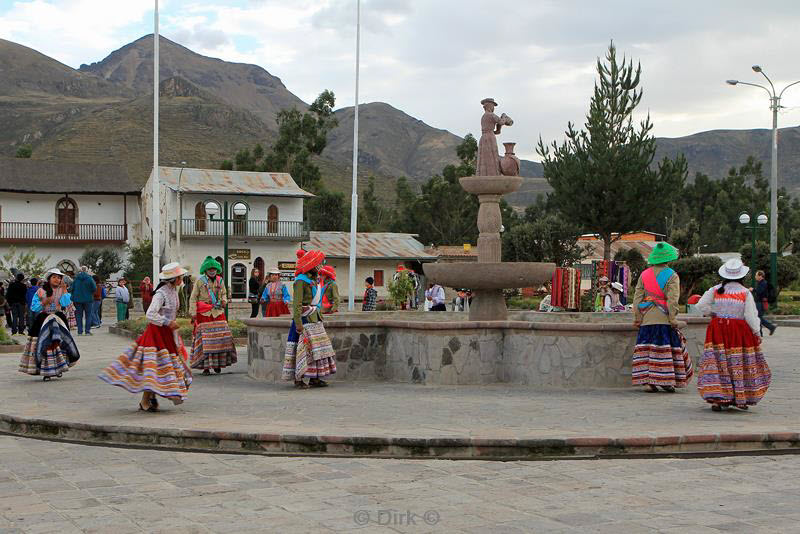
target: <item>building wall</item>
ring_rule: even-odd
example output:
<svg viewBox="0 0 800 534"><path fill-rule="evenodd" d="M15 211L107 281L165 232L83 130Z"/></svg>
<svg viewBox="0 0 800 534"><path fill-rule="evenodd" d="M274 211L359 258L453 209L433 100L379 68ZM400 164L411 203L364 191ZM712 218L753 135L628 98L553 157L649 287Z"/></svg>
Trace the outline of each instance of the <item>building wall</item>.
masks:
<svg viewBox="0 0 800 534"><path fill-rule="evenodd" d="M196 194L182 194L182 219L195 219L195 206L200 202L204 203L210 200L214 200L223 206L224 201L228 201L229 209L238 202L244 202L249 207L248 220L268 220L267 212L270 205L275 205L278 209L278 221L294 221L303 222L303 202L302 198L278 197L270 197L246 195L230 195ZM232 212L228 215L232 218Z"/></svg>
<svg viewBox="0 0 800 534"><path fill-rule="evenodd" d="M384 299L389 296L388 287L396 270L397 265L403 262L395 260L379 260L357 259L356 266L356 275L355 279L356 287L355 296L356 300L362 299L365 289L365 279L369 276L374 276L374 271L379 270L383 270L383 286L375 286L379 299ZM335 268L337 275L337 283L340 293L343 302L349 299L349 259L330 259L326 262Z"/></svg>
<svg viewBox="0 0 800 534"><path fill-rule="evenodd" d="M123 224L125 220L125 206L127 202L127 220L129 225L139 224L139 212L137 200L135 196L128 195L126 199L121 195L68 195L75 202L78 209L77 224ZM56 223L56 203L65 196L61 194L18 193L10 193L2 192L0 196L0 218L4 222Z"/></svg>

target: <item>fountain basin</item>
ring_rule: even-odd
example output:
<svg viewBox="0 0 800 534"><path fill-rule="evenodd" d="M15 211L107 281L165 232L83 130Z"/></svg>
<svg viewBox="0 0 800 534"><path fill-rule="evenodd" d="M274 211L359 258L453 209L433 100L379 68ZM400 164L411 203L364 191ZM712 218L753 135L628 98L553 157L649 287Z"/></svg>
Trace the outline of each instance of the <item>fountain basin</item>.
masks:
<svg viewBox="0 0 800 534"><path fill-rule="evenodd" d="M471 176L459 178L459 182L463 189L469 193L477 195L502 195L517 191L522 183L522 177L516 176Z"/></svg>
<svg viewBox="0 0 800 534"><path fill-rule="evenodd" d="M556 264L548 263L520 262L515 263L495 262L493 263L432 263L423 265L424 272L429 281L445 286L458 288L462 287L475 290L486 289L498 289L530 287L541 284L552 277Z"/></svg>

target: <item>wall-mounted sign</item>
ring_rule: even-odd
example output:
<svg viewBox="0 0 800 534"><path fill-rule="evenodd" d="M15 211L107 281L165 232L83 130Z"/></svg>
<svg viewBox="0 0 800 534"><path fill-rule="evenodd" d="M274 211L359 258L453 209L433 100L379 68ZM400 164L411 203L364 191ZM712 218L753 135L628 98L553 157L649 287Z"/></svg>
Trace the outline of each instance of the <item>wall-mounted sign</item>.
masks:
<svg viewBox="0 0 800 534"><path fill-rule="evenodd" d="M229 249L229 259L240 260L250 260L251 256L251 249Z"/></svg>
<svg viewBox="0 0 800 534"><path fill-rule="evenodd" d="M278 269L282 271L290 271L294 272L296 269L296 262L278 262Z"/></svg>

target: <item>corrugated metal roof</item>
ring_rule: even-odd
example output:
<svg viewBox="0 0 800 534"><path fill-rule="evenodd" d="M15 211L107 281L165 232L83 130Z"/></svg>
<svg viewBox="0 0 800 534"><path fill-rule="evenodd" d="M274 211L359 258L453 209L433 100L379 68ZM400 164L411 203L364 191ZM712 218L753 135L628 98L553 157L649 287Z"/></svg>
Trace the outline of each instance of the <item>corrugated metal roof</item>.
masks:
<svg viewBox="0 0 800 534"><path fill-rule="evenodd" d="M436 261L437 257L425 251L424 245L415 238L414 234L392 233L357 233L357 258L366 259L380 259L403 260ZM306 248L322 250L328 258L348 258L350 251L350 232L316 232L312 231L309 243Z"/></svg>
<svg viewBox="0 0 800 534"><path fill-rule="evenodd" d="M189 193L205 193L238 194L269 196L310 197L314 195L299 188L289 173L281 173L238 171L188 168L160 167L159 177L162 183L174 190Z"/></svg>
<svg viewBox="0 0 800 534"><path fill-rule="evenodd" d="M611 255L612 259L617 252L622 251L626 251L632 249L637 249L646 260L657 243L656 241L627 241L619 240L611 244ZM579 245L586 250L587 253L583 259L584 262L603 258L604 244L602 241L579 241Z"/></svg>
<svg viewBox="0 0 800 534"><path fill-rule="evenodd" d="M429 247L424 250L429 253L438 257L455 257L478 258L478 249L477 245L472 245L470 250L468 251L464 249L463 245L443 245L441 246Z"/></svg>
<svg viewBox="0 0 800 534"><path fill-rule="evenodd" d="M125 168L117 164L111 163L78 162L72 161L29 159L25 158L0 158L0 191L62 194L66 193L109 194L139 194L141 188L131 181Z"/></svg>

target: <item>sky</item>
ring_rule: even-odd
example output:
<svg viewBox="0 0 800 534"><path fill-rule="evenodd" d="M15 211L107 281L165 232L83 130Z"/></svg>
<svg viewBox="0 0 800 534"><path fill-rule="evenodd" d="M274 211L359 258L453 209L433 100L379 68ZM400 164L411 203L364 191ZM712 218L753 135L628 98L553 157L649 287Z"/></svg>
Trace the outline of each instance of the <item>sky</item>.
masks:
<svg viewBox="0 0 800 534"><path fill-rule="evenodd" d="M768 96L762 89L725 85L726 78L766 84L750 67L759 63L778 88L800 79L796 54L800 46L800 3L796 0L678 0L664 1L579 0L362 0L360 102L385 101L430 125L461 135L479 133L480 99L492 96L516 123L503 131L499 141L517 141L517 154L534 160L537 140L561 140L569 120L582 126L596 77L596 63L613 39L619 54L641 63L643 96L637 119L649 113L657 136L676 137L713 129L743 129L771 127ZM161 0L161 34L203 55L261 66L282 80L288 89L309 103L325 88L335 91L338 108L354 104L356 0ZM111 52L153 30L153 0L0 0L0 37L34 48L72 67L101 60ZM800 84L786 91L779 120L781 127L800 124Z"/></svg>

